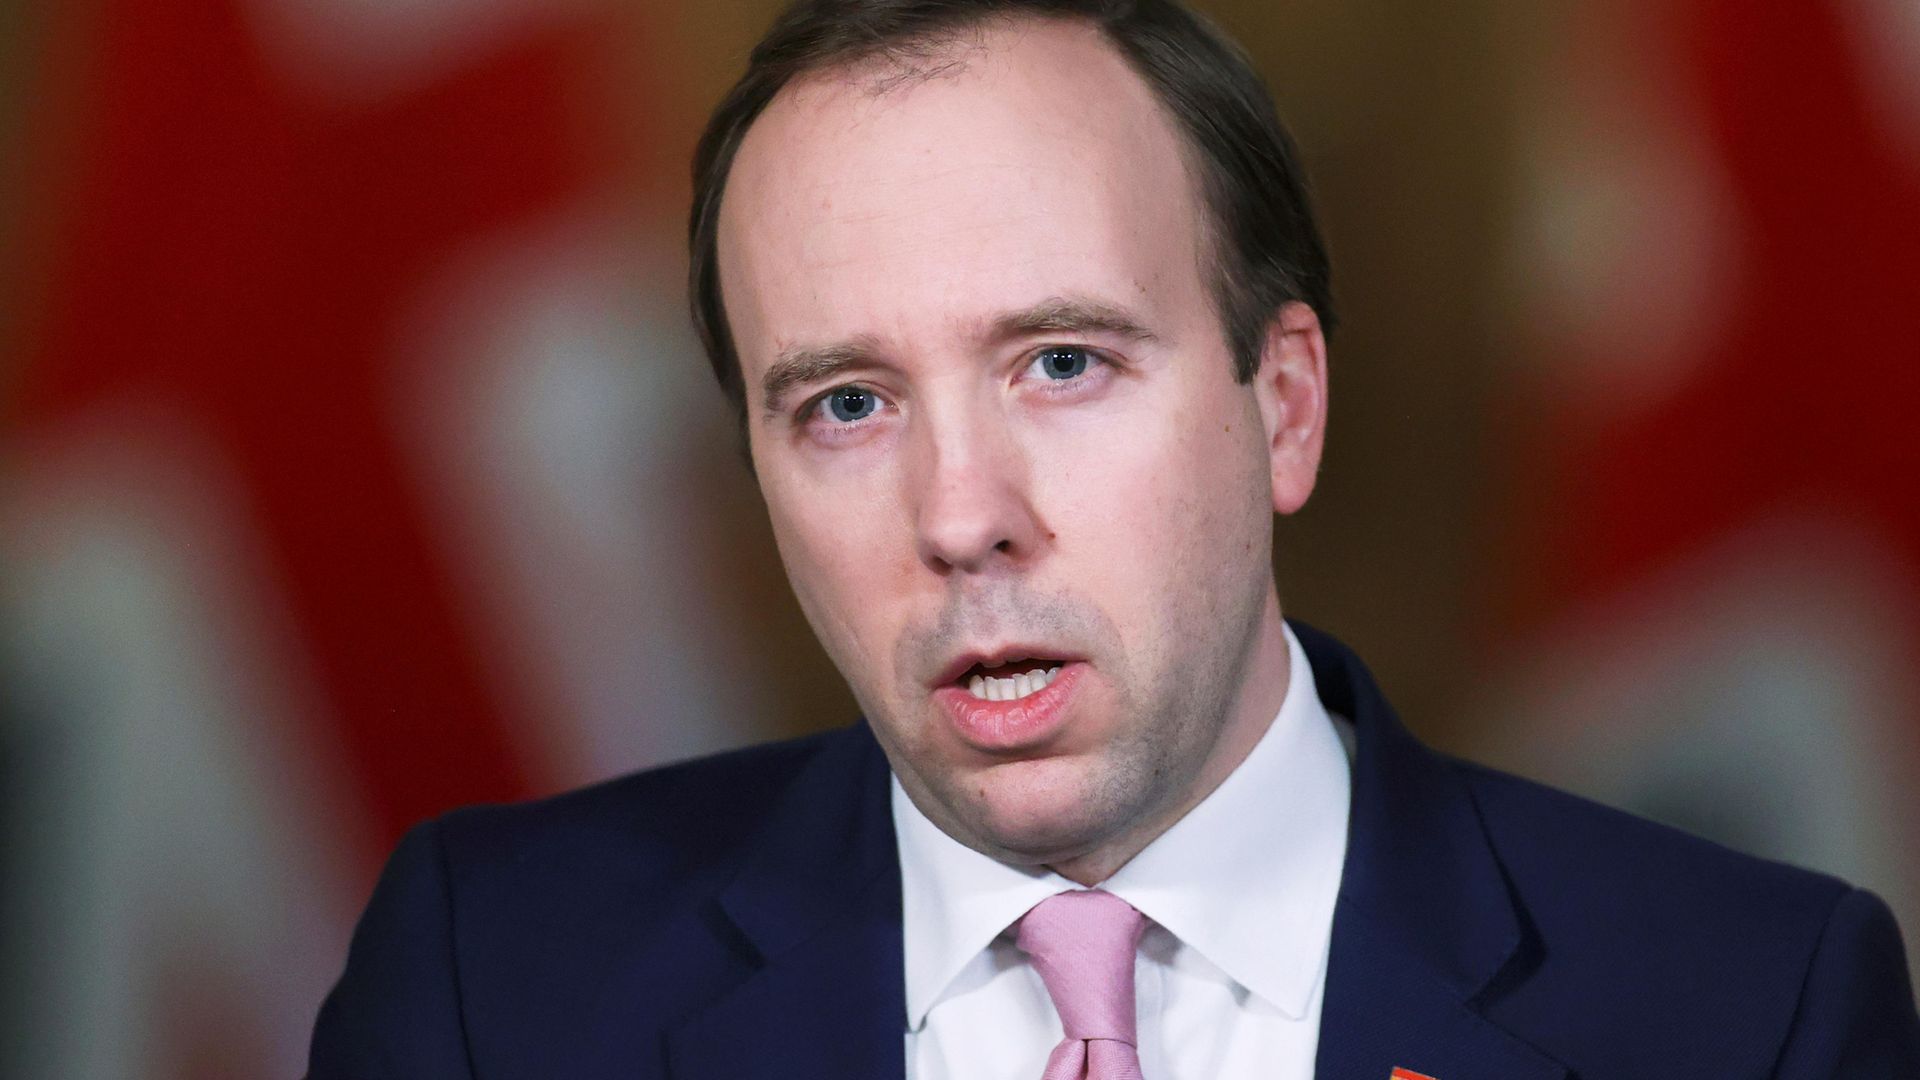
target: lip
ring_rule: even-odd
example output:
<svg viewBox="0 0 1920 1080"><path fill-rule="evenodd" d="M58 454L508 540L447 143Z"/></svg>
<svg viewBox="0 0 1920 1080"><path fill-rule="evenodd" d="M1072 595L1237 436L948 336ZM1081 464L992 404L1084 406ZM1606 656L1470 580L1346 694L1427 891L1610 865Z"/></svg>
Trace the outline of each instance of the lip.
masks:
<svg viewBox="0 0 1920 1080"><path fill-rule="evenodd" d="M980 699L955 684L938 687L933 696L961 741L975 750L988 754L1003 755L1036 749L1050 742L1066 724L1068 708L1086 667L1083 661L1066 661L1053 681L1037 692L1016 701L992 701ZM957 670L954 677L980 660L976 658Z"/></svg>
<svg viewBox="0 0 1920 1080"><path fill-rule="evenodd" d="M1015 642L1000 646L990 651L973 650L957 656L936 675L930 684L935 689L956 684L961 675L976 665L994 666L1005 661L1026 658L1043 658L1050 662L1047 666L1072 664L1080 659L1055 647L1037 643Z"/></svg>

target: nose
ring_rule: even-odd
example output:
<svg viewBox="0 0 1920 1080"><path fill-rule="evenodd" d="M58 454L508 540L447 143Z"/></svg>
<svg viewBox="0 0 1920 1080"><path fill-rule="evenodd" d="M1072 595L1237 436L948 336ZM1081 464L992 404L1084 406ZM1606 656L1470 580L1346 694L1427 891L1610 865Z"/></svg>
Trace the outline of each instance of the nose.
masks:
<svg viewBox="0 0 1920 1080"><path fill-rule="evenodd" d="M922 562L937 573L980 572L1025 561L1035 553L1044 530L1032 505L1027 455L989 409L976 416L954 412L937 417L923 416L922 429L915 433L914 464L907 471L910 505L914 506L917 549Z"/></svg>

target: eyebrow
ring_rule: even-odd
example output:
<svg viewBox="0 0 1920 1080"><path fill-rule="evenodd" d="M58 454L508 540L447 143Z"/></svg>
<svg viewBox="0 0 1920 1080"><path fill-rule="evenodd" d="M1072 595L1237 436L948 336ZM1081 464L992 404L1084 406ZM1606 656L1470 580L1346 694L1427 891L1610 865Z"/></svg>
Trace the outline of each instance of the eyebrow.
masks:
<svg viewBox="0 0 1920 1080"><path fill-rule="evenodd" d="M990 323L989 340L1001 342L1042 334L1102 334L1137 341L1154 341L1154 335L1122 307L1087 297L1050 297L1026 308L1001 315ZM785 395L797 386L828 380L846 371L881 364L881 352L873 338L865 336L845 342L813 347L796 347L783 350L761 380L765 411L770 414L780 411Z"/></svg>
<svg viewBox="0 0 1920 1080"><path fill-rule="evenodd" d="M879 362L879 352L870 338L862 338L851 342L808 348L791 348L783 350L764 376L762 386L765 411L770 414L780 411L784 397L794 387L829 379L847 370L871 366Z"/></svg>
<svg viewBox="0 0 1920 1080"><path fill-rule="evenodd" d="M1103 334L1135 340L1153 340L1155 336L1123 308L1103 301L1082 297L1051 297L1025 309L1007 314L995 321L993 337L1001 340L1050 333Z"/></svg>

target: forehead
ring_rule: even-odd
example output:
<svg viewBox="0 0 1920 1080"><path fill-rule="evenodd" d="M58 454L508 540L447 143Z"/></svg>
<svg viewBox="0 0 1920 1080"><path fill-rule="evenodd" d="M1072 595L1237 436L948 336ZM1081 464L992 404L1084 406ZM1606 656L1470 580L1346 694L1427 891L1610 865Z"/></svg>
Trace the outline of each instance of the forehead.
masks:
<svg viewBox="0 0 1920 1080"><path fill-rule="evenodd" d="M942 48L918 76L876 64L812 75L782 90L743 139L723 196L718 242L722 292L748 378L779 350L857 336L887 341L967 326L1057 295L1084 295L1135 308L1191 306L1199 287L1200 210L1188 172L1184 144L1150 89L1092 25L1028 21L968 33Z"/></svg>

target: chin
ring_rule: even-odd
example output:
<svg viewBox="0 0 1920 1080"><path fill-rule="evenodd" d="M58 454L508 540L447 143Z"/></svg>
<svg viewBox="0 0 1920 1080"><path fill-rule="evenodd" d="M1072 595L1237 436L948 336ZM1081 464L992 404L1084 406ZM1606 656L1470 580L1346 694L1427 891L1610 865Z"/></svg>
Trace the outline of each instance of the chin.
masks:
<svg viewBox="0 0 1920 1080"><path fill-rule="evenodd" d="M1057 758L1007 763L991 767L969 781L963 815L986 844L1004 853L1003 860L1025 864L1048 864L1078 857L1102 845L1120 830L1125 816L1111 806L1112 789L1089 778L1085 762Z"/></svg>

